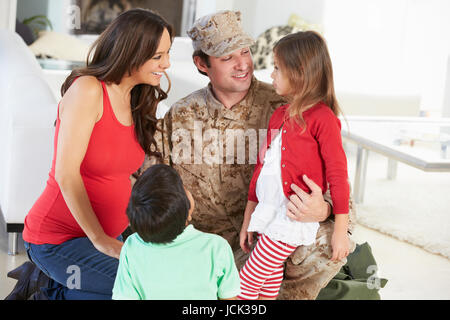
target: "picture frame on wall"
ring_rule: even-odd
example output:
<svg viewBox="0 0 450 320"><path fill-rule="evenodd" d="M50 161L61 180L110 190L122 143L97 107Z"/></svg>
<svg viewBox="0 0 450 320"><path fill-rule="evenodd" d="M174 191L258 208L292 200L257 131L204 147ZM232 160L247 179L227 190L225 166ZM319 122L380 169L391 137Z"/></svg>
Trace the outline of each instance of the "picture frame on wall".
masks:
<svg viewBox="0 0 450 320"><path fill-rule="evenodd" d="M174 28L176 36L179 36L181 32L181 24L183 13L183 6L184 0L104 0L72 0L73 4L80 8L81 18L81 23L80 28L72 30L74 34L99 34L104 31L111 21L123 12L135 8L139 8L150 9L163 16Z"/></svg>

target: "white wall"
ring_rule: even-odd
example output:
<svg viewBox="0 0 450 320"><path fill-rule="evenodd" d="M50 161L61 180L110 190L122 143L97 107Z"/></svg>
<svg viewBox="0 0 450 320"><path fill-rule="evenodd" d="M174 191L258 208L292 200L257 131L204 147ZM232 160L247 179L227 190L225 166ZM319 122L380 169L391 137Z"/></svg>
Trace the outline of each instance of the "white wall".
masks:
<svg viewBox="0 0 450 320"><path fill-rule="evenodd" d="M442 115L445 117L450 117L450 53L447 60L446 77L444 89L444 98Z"/></svg>
<svg viewBox="0 0 450 320"><path fill-rule="evenodd" d="M13 31L15 30L16 18L16 14L17 0L3 0L1 1L0 2L0 29L7 29Z"/></svg>
<svg viewBox="0 0 450 320"><path fill-rule="evenodd" d="M201 17L208 14L218 11L216 3L220 0L197 0L196 6L195 19L196 20Z"/></svg>
<svg viewBox="0 0 450 320"><path fill-rule="evenodd" d="M243 27L254 39L266 30L273 26L286 25L291 14L296 14L308 22L316 24L322 24L323 22L325 4L325 0L276 0L247 0L243 1L235 1L233 8L242 12L243 22Z"/></svg>
<svg viewBox="0 0 450 320"><path fill-rule="evenodd" d="M439 115L442 110L445 91L444 87L447 67L447 60L450 53L450 1L444 0L364 0L343 0L337 1L327 0L325 8L325 34L332 58L335 74L336 89L370 93L404 95L421 95L421 110Z"/></svg>
<svg viewBox="0 0 450 320"><path fill-rule="evenodd" d="M295 13L307 21L312 23L319 24L323 23L325 0L277 0L279 1L270 0L197 0L196 18L221 10L232 10L241 11L242 15L242 24L245 31L255 38L269 28L275 26L282 25L286 25L291 14Z"/></svg>
<svg viewBox="0 0 450 320"><path fill-rule="evenodd" d="M17 0L17 17L19 21L23 21L23 20L31 17L37 15L46 15L47 17L48 4L48 0Z"/></svg>
<svg viewBox="0 0 450 320"><path fill-rule="evenodd" d="M337 90L369 94L420 97L420 108L428 113L441 115L443 109L445 93L449 90L445 88L447 68L447 60L450 53L450 1L444 0L278 0L198 0L196 17L225 9L238 10L242 12L243 27L251 36L256 37L269 28L273 26L286 24L290 15L294 13L311 23L320 24L323 28L333 62Z"/></svg>
<svg viewBox="0 0 450 320"><path fill-rule="evenodd" d="M45 15L51 21L54 31L63 33L67 31L67 20L69 19L67 9L70 4L70 0L17 0L17 18L22 21L27 18L37 15Z"/></svg>
<svg viewBox="0 0 450 320"><path fill-rule="evenodd" d="M68 23L70 19L68 9L72 1L68 0L48 0L48 7L47 16L51 21L53 25L54 31L59 32L68 32Z"/></svg>

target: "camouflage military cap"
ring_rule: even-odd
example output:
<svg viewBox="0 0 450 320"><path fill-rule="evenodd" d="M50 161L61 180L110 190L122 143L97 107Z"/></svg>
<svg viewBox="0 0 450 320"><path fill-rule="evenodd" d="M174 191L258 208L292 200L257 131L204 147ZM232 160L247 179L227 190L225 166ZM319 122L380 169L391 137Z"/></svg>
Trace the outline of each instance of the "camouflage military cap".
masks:
<svg viewBox="0 0 450 320"><path fill-rule="evenodd" d="M194 50L200 50L210 56L219 57L227 55L236 50L251 46L255 41L247 34L243 30L241 24L241 13L238 11L227 11L220 11L216 13L204 16L195 21L193 27L187 32L188 36L192 39Z"/></svg>

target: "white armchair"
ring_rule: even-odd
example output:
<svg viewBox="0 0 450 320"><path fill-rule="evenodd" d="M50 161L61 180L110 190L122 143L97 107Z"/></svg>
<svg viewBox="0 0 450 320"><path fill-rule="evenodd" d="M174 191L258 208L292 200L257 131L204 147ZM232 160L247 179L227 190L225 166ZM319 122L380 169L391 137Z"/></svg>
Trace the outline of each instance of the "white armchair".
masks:
<svg viewBox="0 0 450 320"><path fill-rule="evenodd" d="M44 188L50 169L53 151L54 122L56 118L57 103L51 90L44 77L41 67L28 47L19 35L7 30L0 30L0 98L0 208L6 223L6 230L9 234L9 254L17 254L17 235L23 228L24 218Z"/></svg>

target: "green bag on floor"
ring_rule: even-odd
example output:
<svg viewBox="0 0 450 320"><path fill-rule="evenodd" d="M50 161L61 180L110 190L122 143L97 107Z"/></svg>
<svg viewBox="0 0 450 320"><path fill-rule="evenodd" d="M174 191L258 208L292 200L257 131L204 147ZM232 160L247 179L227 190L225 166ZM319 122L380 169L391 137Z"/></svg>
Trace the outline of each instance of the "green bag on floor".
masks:
<svg viewBox="0 0 450 320"><path fill-rule="evenodd" d="M329 282L327 286L320 291L317 300L380 300L379 289L384 288L388 280L383 278L378 278L376 274L377 270L377 265L370 246L367 242L363 244L357 244L355 250L347 258L347 264L343 266L337 275Z"/></svg>

